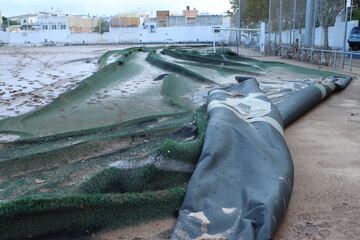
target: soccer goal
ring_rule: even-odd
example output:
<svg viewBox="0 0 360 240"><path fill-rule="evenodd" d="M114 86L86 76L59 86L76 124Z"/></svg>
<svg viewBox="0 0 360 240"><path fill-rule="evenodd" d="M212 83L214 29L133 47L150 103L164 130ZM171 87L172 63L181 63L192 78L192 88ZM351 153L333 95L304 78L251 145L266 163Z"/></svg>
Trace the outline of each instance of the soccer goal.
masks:
<svg viewBox="0 0 360 240"><path fill-rule="evenodd" d="M227 49L237 53L238 54L246 54L246 52L250 52L262 54L265 50L265 39L266 35L265 30L265 23L261 23L259 28L229 28L213 27L213 49L214 53L221 50L222 51Z"/></svg>

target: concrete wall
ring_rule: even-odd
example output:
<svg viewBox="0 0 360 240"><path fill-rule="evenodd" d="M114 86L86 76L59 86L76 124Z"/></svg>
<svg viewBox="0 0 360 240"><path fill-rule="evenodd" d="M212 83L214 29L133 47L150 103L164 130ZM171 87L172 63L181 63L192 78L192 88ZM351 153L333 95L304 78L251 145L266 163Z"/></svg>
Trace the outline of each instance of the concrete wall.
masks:
<svg viewBox="0 0 360 240"><path fill-rule="evenodd" d="M26 43L26 42L30 42L32 44L40 44L45 42L45 38L48 42L52 41L56 43L63 43L68 42L69 37L70 33L68 30L56 30L52 31L48 30L50 31L31 31L15 32L9 33L8 39L3 42L18 45L22 45Z"/></svg>
<svg viewBox="0 0 360 240"><path fill-rule="evenodd" d="M9 40L9 38L10 32L6 32L0 31L0 41L7 43L11 42Z"/></svg>
<svg viewBox="0 0 360 240"><path fill-rule="evenodd" d="M222 25L224 17L221 15L201 15L197 16L193 25L200 26L215 26ZM189 25L185 16L170 16L168 19L168 26L172 27L179 26L184 26Z"/></svg>
<svg viewBox="0 0 360 240"><path fill-rule="evenodd" d="M329 28L329 46L332 47L337 48L341 48L343 47L345 23L343 22L337 22L334 26L330 27ZM322 46L324 41L324 32L322 27L320 27L315 29L315 45L318 46ZM282 43L288 44L292 44L293 42L293 33L291 30L287 30L282 32ZM294 31L295 35L295 39L298 38L301 43L304 39L305 29L301 29L301 30L298 29ZM348 22L347 33L347 39L353 27L360 25L358 21L350 21ZM271 34L271 40L274 41L276 36L278 41L278 36L275 35L277 34ZM348 49L348 44L346 39L346 45Z"/></svg>
<svg viewBox="0 0 360 240"><path fill-rule="evenodd" d="M186 20L185 16L170 16L169 19L169 26L186 26Z"/></svg>
<svg viewBox="0 0 360 240"><path fill-rule="evenodd" d="M155 33L150 33L148 29L134 29L128 28L116 29L112 29L111 40L120 43L148 43L159 42L161 43L165 41L172 42L213 42L212 26L182 26L180 27L171 27L157 28Z"/></svg>
<svg viewBox="0 0 360 240"><path fill-rule="evenodd" d="M96 33L70 33L69 29L64 30L32 31L25 31L16 33L0 32L0 41L16 45L21 45L26 43L24 42L29 42L32 44L43 44L45 40L54 42L60 44L70 43L73 44L80 44L84 43L89 44L116 43L142 43L185 42L212 42L213 40L212 26L184 26L180 27L171 27L157 28L155 33L150 33L148 29L138 28L112 28L110 32L102 34ZM218 41L229 42L229 34L223 34L216 40Z"/></svg>

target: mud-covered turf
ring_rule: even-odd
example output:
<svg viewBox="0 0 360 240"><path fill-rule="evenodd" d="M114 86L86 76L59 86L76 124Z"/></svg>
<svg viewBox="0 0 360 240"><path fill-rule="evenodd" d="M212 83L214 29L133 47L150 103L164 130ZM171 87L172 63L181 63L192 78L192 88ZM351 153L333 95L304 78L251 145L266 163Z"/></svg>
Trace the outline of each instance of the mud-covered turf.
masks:
<svg viewBox="0 0 360 240"><path fill-rule="evenodd" d="M207 122L205 108L207 91L213 88L236 83L235 77L244 74L258 77L262 89L273 99L281 99L288 94L301 89L330 73L317 70L309 71L284 64L268 63L237 57L225 51L214 56L206 49L170 48L165 50L155 47L117 50L104 54L98 61L101 69L80 83L78 87L63 94L50 104L27 114L0 120L0 134L3 142L0 146L0 239L17 238L58 233L79 233L110 227L127 226L147 220L171 215L180 207L187 182L200 155ZM15 136L18 141L5 143ZM286 71L289 75L275 75Z"/></svg>

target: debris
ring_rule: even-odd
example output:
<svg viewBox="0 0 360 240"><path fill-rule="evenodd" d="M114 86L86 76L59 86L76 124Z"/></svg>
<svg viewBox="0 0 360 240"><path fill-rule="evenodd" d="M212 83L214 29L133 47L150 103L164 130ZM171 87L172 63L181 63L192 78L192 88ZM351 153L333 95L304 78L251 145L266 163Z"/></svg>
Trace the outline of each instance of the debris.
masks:
<svg viewBox="0 0 360 240"><path fill-rule="evenodd" d="M33 181L37 184L41 184L47 182L44 180L40 179L36 179Z"/></svg>

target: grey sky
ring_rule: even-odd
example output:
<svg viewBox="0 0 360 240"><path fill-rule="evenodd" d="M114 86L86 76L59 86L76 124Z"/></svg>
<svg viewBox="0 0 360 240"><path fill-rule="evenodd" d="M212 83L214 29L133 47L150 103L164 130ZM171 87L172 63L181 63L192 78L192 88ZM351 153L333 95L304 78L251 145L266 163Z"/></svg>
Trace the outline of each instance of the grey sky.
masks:
<svg viewBox="0 0 360 240"><path fill-rule="evenodd" d="M123 13L139 11L144 13L144 10L149 13L154 12L157 10L169 10L173 13L178 14L184 9L186 5L190 5L191 8L196 7L200 12L204 12L218 14L224 13L229 7L229 0L101 0L103 1L95 0L12 0L8 1L4 0L0 0L0 9L3 16L11 16L42 11L49 11L58 9L65 13L80 14L101 15L114 15L118 13Z"/></svg>

